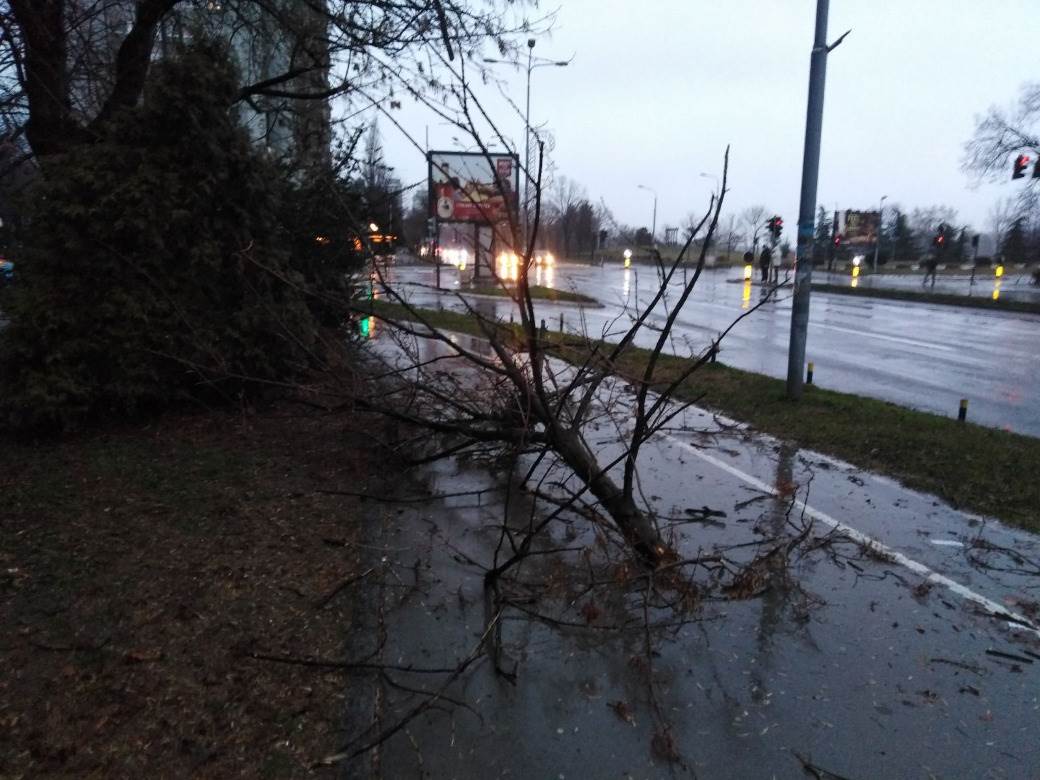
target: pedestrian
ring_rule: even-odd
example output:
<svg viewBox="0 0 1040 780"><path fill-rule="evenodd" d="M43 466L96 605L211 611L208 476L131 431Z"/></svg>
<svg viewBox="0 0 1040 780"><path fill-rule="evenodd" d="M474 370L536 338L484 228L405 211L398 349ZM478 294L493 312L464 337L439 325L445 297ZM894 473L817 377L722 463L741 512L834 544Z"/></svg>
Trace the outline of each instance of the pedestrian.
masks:
<svg viewBox="0 0 1040 780"><path fill-rule="evenodd" d="M770 270L772 253L767 245L762 251L760 258L760 265L761 281L764 283L768 283Z"/></svg>
<svg viewBox="0 0 1040 780"><path fill-rule="evenodd" d="M771 280L773 284L779 284L779 277L782 261L782 253L777 251L773 251L771 261Z"/></svg>
<svg viewBox="0 0 1040 780"><path fill-rule="evenodd" d="M931 277L931 285L934 289L936 278L936 274L938 262L938 259L934 254L925 260L925 267L926 271L922 282L922 286L927 285L929 277Z"/></svg>

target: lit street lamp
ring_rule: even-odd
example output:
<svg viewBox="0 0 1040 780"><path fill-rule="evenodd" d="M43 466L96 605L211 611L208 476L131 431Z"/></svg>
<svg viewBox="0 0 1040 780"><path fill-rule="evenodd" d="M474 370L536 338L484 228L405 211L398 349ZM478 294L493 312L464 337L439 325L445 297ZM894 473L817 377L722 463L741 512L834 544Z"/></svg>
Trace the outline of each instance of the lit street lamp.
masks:
<svg viewBox="0 0 1040 780"><path fill-rule="evenodd" d="M655 232L656 232L657 192L646 185L638 184L637 188L646 190L653 194L654 201L653 202L653 211L651 235L651 246L656 246Z"/></svg>
<svg viewBox="0 0 1040 780"><path fill-rule="evenodd" d="M875 249L873 261L873 273L877 274L878 264L878 258L881 235L881 231L883 223L883 203L887 198L887 194L880 197L879 210L879 220L877 230L875 245Z"/></svg>
<svg viewBox="0 0 1040 780"><path fill-rule="evenodd" d="M527 40L528 52L528 61L526 71L526 94L525 121L524 190L524 239L526 243L529 233L529 190L531 177L530 172L530 138L532 131L530 124L531 74L534 69L541 67L566 67L571 61L554 61L547 59L533 57L533 49L536 43L534 37ZM519 63L505 60L485 58L483 62L497 64L505 64L519 67Z"/></svg>

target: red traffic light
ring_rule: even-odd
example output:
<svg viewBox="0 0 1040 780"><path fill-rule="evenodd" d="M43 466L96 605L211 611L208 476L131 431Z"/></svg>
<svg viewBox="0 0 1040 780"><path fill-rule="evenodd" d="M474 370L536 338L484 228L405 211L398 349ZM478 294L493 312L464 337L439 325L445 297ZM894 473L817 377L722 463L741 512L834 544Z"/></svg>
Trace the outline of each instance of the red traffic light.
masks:
<svg viewBox="0 0 1040 780"><path fill-rule="evenodd" d="M843 237L839 234L834 235L834 240L833 242L835 246L840 246L842 238Z"/></svg>
<svg viewBox="0 0 1040 780"><path fill-rule="evenodd" d="M1012 179L1017 179L1025 177L1024 171L1030 161L1029 155L1019 154L1015 160L1013 170Z"/></svg>

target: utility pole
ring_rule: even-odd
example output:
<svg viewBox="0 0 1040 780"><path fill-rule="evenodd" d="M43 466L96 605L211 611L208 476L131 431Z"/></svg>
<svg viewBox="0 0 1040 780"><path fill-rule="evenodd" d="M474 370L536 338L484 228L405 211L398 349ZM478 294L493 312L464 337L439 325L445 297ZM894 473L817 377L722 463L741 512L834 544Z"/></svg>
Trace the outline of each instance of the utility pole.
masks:
<svg viewBox="0 0 1040 780"><path fill-rule="evenodd" d="M817 0L814 43L811 54L801 190L797 230L796 269L792 310L788 371L786 387L788 398L801 399L804 383L804 371L813 259L814 224L819 166L827 56L848 34L848 31L829 47L826 41L829 0Z"/></svg>
<svg viewBox="0 0 1040 780"><path fill-rule="evenodd" d="M533 49L537 43L535 38L527 39L528 57L526 69L526 99L524 119L525 147L524 156L523 231L523 253L527 251L527 243L530 233L529 217L530 207L531 159L530 151L531 139L533 132L530 123L531 91L531 74L534 69L547 66L564 67L568 66L572 60L560 61L555 61L539 58L536 62L533 53ZM513 65L519 67L519 62L489 58L484 58L484 62L489 63Z"/></svg>
<svg viewBox="0 0 1040 780"><path fill-rule="evenodd" d="M657 201L657 194L654 189L645 185L639 184L637 188L646 190L653 195L653 208L651 234L651 246L656 246L656 223Z"/></svg>

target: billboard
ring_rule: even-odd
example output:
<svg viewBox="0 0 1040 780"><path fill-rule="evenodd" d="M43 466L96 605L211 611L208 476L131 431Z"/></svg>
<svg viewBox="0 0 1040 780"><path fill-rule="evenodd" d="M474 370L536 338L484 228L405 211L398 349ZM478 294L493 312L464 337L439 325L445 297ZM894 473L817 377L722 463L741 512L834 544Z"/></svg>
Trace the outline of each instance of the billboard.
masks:
<svg viewBox="0 0 1040 780"><path fill-rule="evenodd" d="M519 172L518 158L514 155L431 151L428 155L431 216L443 223L458 222L493 224L509 221L511 213L516 218L518 206Z"/></svg>
<svg viewBox="0 0 1040 780"><path fill-rule="evenodd" d="M844 241L847 246L873 246L877 240L880 220L880 213L876 211L859 211L847 210L844 215Z"/></svg>

